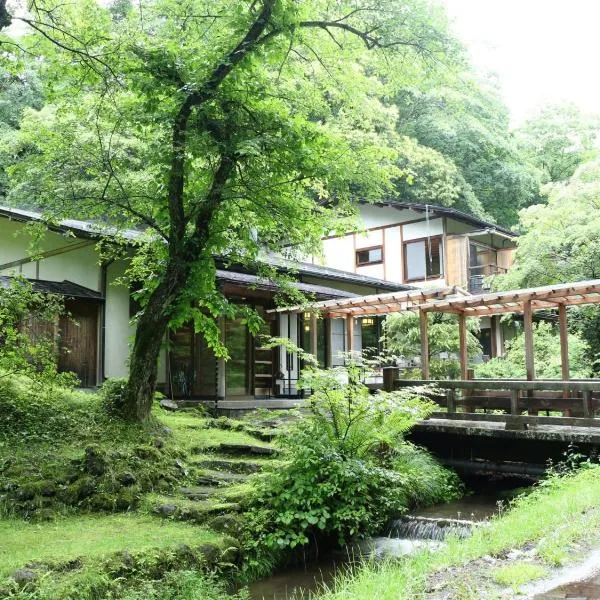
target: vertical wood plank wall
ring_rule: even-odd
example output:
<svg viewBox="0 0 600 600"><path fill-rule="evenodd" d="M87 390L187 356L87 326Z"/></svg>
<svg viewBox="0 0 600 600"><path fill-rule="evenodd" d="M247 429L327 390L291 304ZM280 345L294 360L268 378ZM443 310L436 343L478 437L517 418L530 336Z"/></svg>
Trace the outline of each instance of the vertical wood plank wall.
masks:
<svg viewBox="0 0 600 600"><path fill-rule="evenodd" d="M468 285L468 238L463 235L451 235L447 237L447 246L446 248L448 268L446 277L448 286L458 286L466 289Z"/></svg>

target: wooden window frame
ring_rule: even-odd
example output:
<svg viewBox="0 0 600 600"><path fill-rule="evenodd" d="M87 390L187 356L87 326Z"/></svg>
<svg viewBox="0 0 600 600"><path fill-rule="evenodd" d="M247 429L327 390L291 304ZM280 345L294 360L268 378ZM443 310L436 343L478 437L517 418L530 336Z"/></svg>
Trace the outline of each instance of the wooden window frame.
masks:
<svg viewBox="0 0 600 600"><path fill-rule="evenodd" d="M384 262L384 246L381 244L363 248L357 248L355 251L355 264L356 268L374 265L383 264ZM369 252L373 250L378 250L378 248L381 252L381 259L379 260L359 263L358 258L358 254L361 252Z"/></svg>
<svg viewBox="0 0 600 600"><path fill-rule="evenodd" d="M404 283L408 283L422 281L426 281L443 278L445 277L445 267L444 262L445 258L444 237L441 233L438 235L421 237L408 240L403 240L402 244L402 248L404 276L403 281ZM440 258L440 271L439 275L426 276L423 278L408 278L407 275L408 271L406 245L424 240L427 246L430 241L438 239L442 250L442 255Z"/></svg>

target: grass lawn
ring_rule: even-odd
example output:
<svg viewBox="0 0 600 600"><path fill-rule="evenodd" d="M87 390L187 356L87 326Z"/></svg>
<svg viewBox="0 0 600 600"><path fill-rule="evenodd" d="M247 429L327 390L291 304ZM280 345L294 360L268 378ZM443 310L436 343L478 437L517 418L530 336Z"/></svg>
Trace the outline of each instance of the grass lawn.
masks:
<svg viewBox="0 0 600 600"><path fill-rule="evenodd" d="M491 521L490 525L476 529L472 537L464 540L450 539L444 548L436 552L423 551L401 560L359 566L338 580L334 590L327 590L319 596L320 600L362 600L369 597L384 600L416 599L424 597L430 576L447 568L463 566L486 555L498 557L510 550L529 544L536 544L538 569L523 566L503 571L487 569L490 582L518 585L541 576L546 568L562 564L568 560L572 543L597 544L600 528L600 466L581 470L574 476L549 479L527 496L519 498L507 513ZM455 581L456 586L464 585L465 581Z"/></svg>
<svg viewBox="0 0 600 600"><path fill-rule="evenodd" d="M132 514L116 515L89 515L66 518L46 523L29 523L24 521L8 519L0 521L0 578L30 562L41 561L64 562L76 558L92 559L102 557L122 550L141 551L153 548L166 548L184 544L192 546L207 543L219 544L223 539L220 535L190 524L159 520L148 516Z"/></svg>

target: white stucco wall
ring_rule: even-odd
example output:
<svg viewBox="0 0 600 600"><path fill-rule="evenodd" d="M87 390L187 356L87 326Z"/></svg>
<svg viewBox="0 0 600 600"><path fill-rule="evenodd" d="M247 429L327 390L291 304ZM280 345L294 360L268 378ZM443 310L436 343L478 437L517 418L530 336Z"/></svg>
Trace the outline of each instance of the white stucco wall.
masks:
<svg viewBox="0 0 600 600"><path fill-rule="evenodd" d="M384 238L385 242L384 252L385 278L388 280L401 283L403 280L403 270L402 249L400 227L392 227L385 230Z"/></svg>
<svg viewBox="0 0 600 600"><path fill-rule="evenodd" d="M359 210L360 218L364 227L367 228L379 227L392 224L401 223L417 219L422 218L423 213L411 210L404 209L400 210L389 206L382 206L365 204L360 206Z"/></svg>
<svg viewBox="0 0 600 600"><path fill-rule="evenodd" d="M359 250L359 249L382 245L383 241L383 233L381 229L376 229L378 230L360 232L356 234L356 249Z"/></svg>
<svg viewBox="0 0 600 600"><path fill-rule="evenodd" d="M403 240L404 242L416 239L440 235L443 235L443 219L439 218L437 219L430 219L428 223L425 221L413 223L409 223L403 226Z"/></svg>
<svg viewBox="0 0 600 600"><path fill-rule="evenodd" d="M355 272L355 256L353 234L347 236L325 239L323 242L323 255L324 259L323 264L330 267L351 272Z"/></svg>
<svg viewBox="0 0 600 600"><path fill-rule="evenodd" d="M126 266L124 262L110 264L107 270L107 282L105 308L105 377L126 377L128 373L127 363L129 355L130 341L134 331L129 322L129 290L125 285L115 282L118 278L123 276Z"/></svg>
<svg viewBox="0 0 600 600"><path fill-rule="evenodd" d="M28 278L55 281L62 281L67 280L100 292L101 277L97 254L94 247L93 242L86 246L68 251L68 247L86 243L84 240L48 231L36 249L36 253L40 253L61 248L67 250L57 255L34 262L29 262L23 265L2 270L0 275L21 274ZM33 240L24 224L4 218L0 218L0 265L30 257L30 246Z"/></svg>

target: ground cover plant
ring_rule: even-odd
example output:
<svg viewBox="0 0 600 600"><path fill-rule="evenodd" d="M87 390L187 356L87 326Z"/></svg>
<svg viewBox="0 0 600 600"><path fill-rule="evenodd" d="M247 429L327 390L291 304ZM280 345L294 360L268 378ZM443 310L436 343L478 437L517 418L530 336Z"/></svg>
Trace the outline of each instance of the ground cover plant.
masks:
<svg viewBox="0 0 600 600"><path fill-rule="evenodd" d="M600 493L600 467L586 464L573 473L554 473L544 480L529 494L517 498L506 512L491 520L489 526L477 528L469 539L450 538L443 549L435 551L422 551L403 559L386 561L379 564L369 563L357 568L338 580L335 589L325 590L319 596L320 600L356 600L375 597L383 600L414 599L426 597L426 591L432 587L458 597L479 597L484 594L491 598L502 590L493 587L494 582L515 586L537 577L552 567L563 564L596 540L600 530L600 512L596 503ZM491 569L489 560L502 562L515 548L527 566L509 569Z"/></svg>

